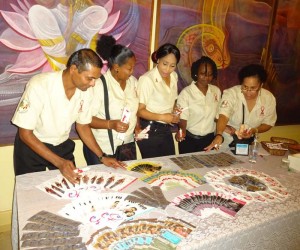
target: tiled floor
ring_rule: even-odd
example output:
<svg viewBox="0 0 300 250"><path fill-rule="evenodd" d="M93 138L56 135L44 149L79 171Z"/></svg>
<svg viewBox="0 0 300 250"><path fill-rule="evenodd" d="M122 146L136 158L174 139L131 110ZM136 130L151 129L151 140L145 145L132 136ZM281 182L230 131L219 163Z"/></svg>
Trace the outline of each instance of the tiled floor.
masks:
<svg viewBox="0 0 300 250"><path fill-rule="evenodd" d="M5 231L1 231L0 234L0 249L3 250L12 250L11 241L11 232L9 228L8 227Z"/></svg>

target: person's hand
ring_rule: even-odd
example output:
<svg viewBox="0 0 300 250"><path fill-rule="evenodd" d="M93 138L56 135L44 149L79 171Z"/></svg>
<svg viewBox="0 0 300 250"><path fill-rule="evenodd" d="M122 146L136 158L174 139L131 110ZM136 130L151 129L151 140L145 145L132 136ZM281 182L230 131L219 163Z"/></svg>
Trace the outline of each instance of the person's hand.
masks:
<svg viewBox="0 0 300 250"><path fill-rule="evenodd" d="M240 132L240 137L243 139L247 139L251 137L252 135L251 129L248 129L244 130L241 134Z"/></svg>
<svg viewBox="0 0 300 250"><path fill-rule="evenodd" d="M73 162L68 160L62 159L62 160L58 167L61 173L67 180L73 184L75 184L79 183L80 175L79 173L75 173L74 171L76 168L73 163Z"/></svg>
<svg viewBox="0 0 300 250"><path fill-rule="evenodd" d="M151 126L149 125L145 128L143 129L139 128L141 127L135 128L135 133L134 137L136 141L141 141L139 140L147 139L149 138L149 134L148 133L150 129Z"/></svg>
<svg viewBox="0 0 300 250"><path fill-rule="evenodd" d="M180 118L180 116L176 114L169 113L165 113L164 116L164 117L163 121L170 124L177 124L179 122Z"/></svg>
<svg viewBox="0 0 300 250"><path fill-rule="evenodd" d="M226 126L224 132L229 133L227 134L233 135L236 131L236 129L231 126L227 125Z"/></svg>
<svg viewBox="0 0 300 250"><path fill-rule="evenodd" d="M116 160L115 158L111 157L103 157L102 159L102 163L107 166L109 167L116 168L126 168L126 164L124 162Z"/></svg>
<svg viewBox="0 0 300 250"><path fill-rule="evenodd" d="M176 141L180 142L184 140L185 140L186 135L186 131L181 129L179 129L175 135L175 137Z"/></svg>
<svg viewBox="0 0 300 250"><path fill-rule="evenodd" d="M217 134L213 140L210 145L209 145L205 148L203 149L208 152L213 149L219 150L219 149L222 144L224 139L223 139L222 135L218 134Z"/></svg>
<svg viewBox="0 0 300 250"><path fill-rule="evenodd" d="M128 130L129 126L129 124L124 123L119 120L113 120L109 123L111 124L111 128L118 132L123 133L124 133Z"/></svg>

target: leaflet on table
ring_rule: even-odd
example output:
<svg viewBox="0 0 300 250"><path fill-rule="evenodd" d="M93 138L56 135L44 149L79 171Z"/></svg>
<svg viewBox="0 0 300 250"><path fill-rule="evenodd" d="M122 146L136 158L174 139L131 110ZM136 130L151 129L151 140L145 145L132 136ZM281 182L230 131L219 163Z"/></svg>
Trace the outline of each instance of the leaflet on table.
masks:
<svg viewBox="0 0 300 250"><path fill-rule="evenodd" d="M65 217L70 219L79 221L85 225L89 225L97 229L101 228L106 226L114 229L118 227L119 224L126 220L132 219L136 216L149 211L154 208L141 203L137 203L126 199L128 194L122 193L106 193L96 194L93 192L85 192L85 194L75 200L73 200L68 204L63 207L59 212L59 214Z"/></svg>

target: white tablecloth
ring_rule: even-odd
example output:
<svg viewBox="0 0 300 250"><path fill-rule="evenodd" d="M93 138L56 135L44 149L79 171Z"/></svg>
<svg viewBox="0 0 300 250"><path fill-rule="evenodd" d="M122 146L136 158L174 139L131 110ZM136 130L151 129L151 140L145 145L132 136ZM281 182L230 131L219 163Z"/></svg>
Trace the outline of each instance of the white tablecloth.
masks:
<svg viewBox="0 0 300 250"><path fill-rule="evenodd" d="M300 249L300 173L290 172L284 169L280 168L281 156L269 156L259 157L258 162L252 165L249 164L246 156L237 157L245 163L233 165L235 167L251 168L269 175L280 181L282 185L286 187L290 195L287 199L281 202L264 203L260 202L253 202L248 204L241 209L235 217L229 218L216 214L204 219L198 217L183 211L171 205L168 206L163 213L174 217L180 218L197 226L196 230L178 245L178 249L263 249ZM48 171L16 176L15 198L13 216L13 248L18 250L18 241L17 232L22 235L22 229L27 222L27 219L41 210L46 210L50 212L56 213L66 204L71 201L65 200L57 200L36 188L37 185L58 175L60 171ZM163 166L162 170L166 169L181 170L177 165L172 162L169 158L174 156L148 159L147 161L161 162ZM165 192L166 198L170 201L179 194L191 192L181 187ZM141 181L138 181L121 192L130 192L142 186L148 186ZM204 176L207 171L216 170L219 168L205 168L187 170L190 172L198 173ZM204 184L195 190L200 190L215 191L209 184ZM111 169L99 165L97 166L89 166L93 169L101 169L107 171L111 171ZM117 172L140 176L138 173L121 170L116 170ZM151 212L148 214L143 214L144 217L159 216L159 213Z"/></svg>

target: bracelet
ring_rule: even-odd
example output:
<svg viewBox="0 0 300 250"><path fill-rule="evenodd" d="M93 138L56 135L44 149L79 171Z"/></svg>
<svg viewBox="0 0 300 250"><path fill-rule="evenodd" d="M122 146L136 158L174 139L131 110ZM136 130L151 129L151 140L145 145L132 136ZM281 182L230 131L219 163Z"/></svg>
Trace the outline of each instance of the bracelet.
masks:
<svg viewBox="0 0 300 250"><path fill-rule="evenodd" d="M101 163L103 162L103 158L108 156L107 155L107 154L103 152L104 153L100 156L98 158Z"/></svg>
<svg viewBox="0 0 300 250"><path fill-rule="evenodd" d="M108 119L107 124L108 129L110 129L110 119L109 121Z"/></svg>
<svg viewBox="0 0 300 250"><path fill-rule="evenodd" d="M222 144L224 142L224 138L222 134L216 134L215 137L217 136L221 136L222 138Z"/></svg>

